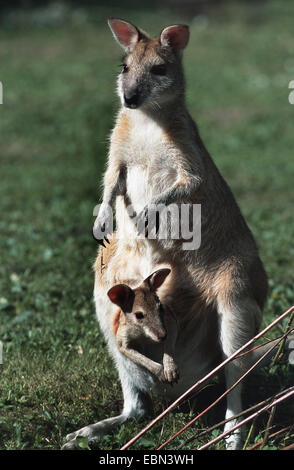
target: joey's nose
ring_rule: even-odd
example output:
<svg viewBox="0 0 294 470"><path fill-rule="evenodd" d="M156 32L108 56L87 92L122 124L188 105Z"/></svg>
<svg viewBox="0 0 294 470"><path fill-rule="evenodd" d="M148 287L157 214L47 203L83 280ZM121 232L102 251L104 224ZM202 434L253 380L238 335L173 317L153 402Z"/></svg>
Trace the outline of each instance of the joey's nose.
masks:
<svg viewBox="0 0 294 470"><path fill-rule="evenodd" d="M162 331L162 332L158 334L158 340L161 342L165 341L165 340L167 336L167 335L166 331Z"/></svg>
<svg viewBox="0 0 294 470"><path fill-rule="evenodd" d="M134 90L124 93L124 97L125 105L128 107L132 108L136 108L138 104L139 99L139 95L138 90Z"/></svg>

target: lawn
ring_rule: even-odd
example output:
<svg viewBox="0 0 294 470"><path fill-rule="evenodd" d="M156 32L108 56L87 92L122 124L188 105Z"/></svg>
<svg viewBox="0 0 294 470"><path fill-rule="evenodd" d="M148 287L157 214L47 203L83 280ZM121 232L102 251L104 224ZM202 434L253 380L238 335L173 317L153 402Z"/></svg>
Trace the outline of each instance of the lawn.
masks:
<svg viewBox="0 0 294 470"><path fill-rule="evenodd" d="M0 368L0 449L59 449L67 433L93 422L118 413L122 405L122 397L117 375L96 321L92 297L93 285L92 265L96 254L97 246L91 235L94 205L99 201L102 173L105 167L109 134L119 105L114 90L122 54L105 23L108 16L118 16L128 19L154 35L167 25L181 22L191 24L191 39L185 55L188 107L214 160L231 187L257 241L269 277L270 291L264 314L264 326L294 304L294 257L293 182L294 106L289 104L289 82L294 79L293 30L294 3L272 0L260 6L252 4L232 5L191 18L165 10L140 11L100 8L89 14L82 10L66 13L64 21L42 21L42 15L12 15L0 26L0 80L3 85L3 102L0 106L0 160L1 168L0 201L1 212L0 267L0 339L3 343L3 364ZM294 384L293 367L285 365L260 373L260 382L248 384L248 400L254 401ZM136 444L135 448L153 448L186 423L193 414L189 408L170 416ZM99 448L117 449L143 427L141 423L132 422L99 442ZM276 412L275 430L294 421L294 405L292 401ZM269 443L266 448L279 448L294 442L294 434L287 433ZM263 420L255 426L250 445L262 437ZM155 399L155 411L159 413L164 405ZM277 327L272 335L281 332Z"/></svg>

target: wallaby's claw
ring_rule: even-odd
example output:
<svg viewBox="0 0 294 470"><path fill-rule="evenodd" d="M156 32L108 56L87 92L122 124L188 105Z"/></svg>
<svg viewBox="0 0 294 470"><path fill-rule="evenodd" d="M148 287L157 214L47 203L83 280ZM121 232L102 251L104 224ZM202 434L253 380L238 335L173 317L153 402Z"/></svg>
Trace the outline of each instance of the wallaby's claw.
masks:
<svg viewBox="0 0 294 470"><path fill-rule="evenodd" d="M98 243L100 245L105 248L104 241L105 240L100 240L96 239L96 240Z"/></svg>
<svg viewBox="0 0 294 470"><path fill-rule="evenodd" d="M97 243L105 248L104 242L103 239L99 239L95 237L94 230L92 231L92 235L94 239Z"/></svg>
<svg viewBox="0 0 294 470"><path fill-rule="evenodd" d="M92 232L92 235L95 241L100 245L105 248L106 247L104 243L104 241L108 243L109 245L110 243L109 239L105 236L103 237L105 238L100 239L96 238L94 233L94 229Z"/></svg>

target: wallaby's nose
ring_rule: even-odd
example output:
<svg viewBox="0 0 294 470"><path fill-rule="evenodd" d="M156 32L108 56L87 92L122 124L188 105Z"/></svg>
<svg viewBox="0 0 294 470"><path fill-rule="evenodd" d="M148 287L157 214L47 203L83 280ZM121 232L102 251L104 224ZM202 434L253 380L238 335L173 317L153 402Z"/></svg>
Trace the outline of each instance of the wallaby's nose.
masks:
<svg viewBox="0 0 294 470"><path fill-rule="evenodd" d="M124 93L124 97L125 105L128 107L132 108L136 108L138 104L139 98L139 96L138 89L133 89L129 91Z"/></svg>

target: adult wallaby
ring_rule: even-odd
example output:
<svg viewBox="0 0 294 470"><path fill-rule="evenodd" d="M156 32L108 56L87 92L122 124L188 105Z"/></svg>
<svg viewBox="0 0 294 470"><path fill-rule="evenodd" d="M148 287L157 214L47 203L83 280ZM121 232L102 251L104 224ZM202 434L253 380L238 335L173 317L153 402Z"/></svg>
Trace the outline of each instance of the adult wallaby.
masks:
<svg viewBox="0 0 294 470"><path fill-rule="evenodd" d="M140 286L134 289L125 284L118 284L112 287L107 293L112 303L120 307L114 318L114 332L119 351L135 363L145 368L157 377L160 381L172 383L178 379L178 371L174 359L174 350L177 332L177 324L176 319L171 310L162 304L157 295L157 291L163 283L170 272L170 269L160 269L153 273L144 280ZM163 343L163 347L157 348L160 352L159 361L162 357L162 364L149 358L150 349L155 349L155 343Z"/></svg>
<svg viewBox="0 0 294 470"><path fill-rule="evenodd" d="M110 319L111 303L106 294L108 289L117 282L137 284L162 265L173 265L171 279L162 287L172 308L177 305L179 325L176 355L181 376L178 384L164 393L173 399L211 368L220 350L224 358L229 356L255 334L259 327L267 292L267 278L253 237L243 218L231 191L219 172L200 138L197 128L186 108L182 53L188 42L189 32L187 25L175 25L165 28L157 38L152 39L144 32L128 22L118 19L109 19L109 25L115 38L124 49L123 67L118 80L118 91L122 105L112 134L107 170L105 174L103 200L94 228L94 236L102 243L103 233L108 241L110 233L109 212L118 195L121 203L116 215L118 233L126 233L109 246L105 254L108 264L102 277L96 272L95 295L97 316L118 369L124 396L124 409L121 415L84 428L68 436L67 448L74 447L76 435L85 435L91 440L132 416L140 417L147 412L146 392L152 387L157 388L151 375L126 359L117 349ZM195 250L184 250L181 239L138 239L136 222L148 222L148 206L183 204L201 204L201 245ZM241 385L228 394L226 419L241 411ZM229 388L240 375L242 366L241 360L229 363L226 368L226 383ZM234 449L240 447L240 434L235 432L227 441L228 448ZM132 204L136 219L129 218L128 201ZM232 421L226 424L226 430L230 429L236 422Z"/></svg>

